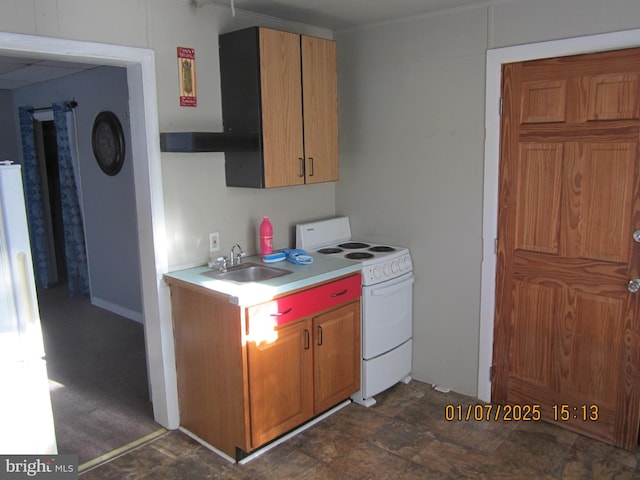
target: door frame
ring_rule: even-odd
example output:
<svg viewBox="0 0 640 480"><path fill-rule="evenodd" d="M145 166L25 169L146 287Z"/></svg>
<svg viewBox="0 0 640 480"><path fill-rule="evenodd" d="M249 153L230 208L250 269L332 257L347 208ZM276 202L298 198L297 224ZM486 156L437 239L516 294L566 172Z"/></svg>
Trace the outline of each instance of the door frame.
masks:
<svg viewBox="0 0 640 480"><path fill-rule="evenodd" d="M486 67L485 123L486 130L484 163L483 214L481 285L481 296L478 375L478 399L487 402L491 402L491 389L490 370L492 363L495 306L496 244L498 220L499 166L500 138L500 98L502 78L502 65L508 63L621 49L640 46L640 29L632 30L507 47L487 50Z"/></svg>
<svg viewBox="0 0 640 480"><path fill-rule="evenodd" d="M141 281L147 362L155 420L166 428L173 429L179 427L179 420L175 360L169 291L163 280L163 274L168 271L168 260L160 152L158 139L159 133L155 56L154 50L142 48L30 35L0 32L0 54L9 54L54 60L124 67L127 71L134 181L137 215L138 243L141 266Z"/></svg>

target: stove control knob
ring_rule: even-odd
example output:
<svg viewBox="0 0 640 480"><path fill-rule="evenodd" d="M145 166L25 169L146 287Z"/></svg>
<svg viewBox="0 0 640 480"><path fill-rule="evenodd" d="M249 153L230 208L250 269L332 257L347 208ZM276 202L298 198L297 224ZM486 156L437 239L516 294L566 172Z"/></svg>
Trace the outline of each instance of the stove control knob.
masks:
<svg viewBox="0 0 640 480"><path fill-rule="evenodd" d="M389 264L385 264L384 267L384 272L385 276L391 275L390 274L390 266Z"/></svg>
<svg viewBox="0 0 640 480"><path fill-rule="evenodd" d="M383 273L381 268L377 266L376 268L375 266L373 273L375 278L379 278L382 277Z"/></svg>
<svg viewBox="0 0 640 480"><path fill-rule="evenodd" d="M399 266L398 261L393 261L392 266L391 264L391 269L394 274L397 274L399 271Z"/></svg>

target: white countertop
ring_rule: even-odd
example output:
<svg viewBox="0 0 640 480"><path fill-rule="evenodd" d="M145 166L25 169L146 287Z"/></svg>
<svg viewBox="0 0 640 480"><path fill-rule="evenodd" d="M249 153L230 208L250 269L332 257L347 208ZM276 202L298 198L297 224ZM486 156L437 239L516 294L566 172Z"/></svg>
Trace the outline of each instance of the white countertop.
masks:
<svg viewBox="0 0 640 480"><path fill-rule="evenodd" d="M285 293L360 271L362 266L360 262L337 257L311 253L315 261L309 265L297 265L285 260L280 262L272 263L264 263L258 255L243 258L243 263L256 263L292 271L292 273L260 282L238 283L214 279L206 273L217 270L206 266L197 267L165 273L165 277L176 279L202 287L229 296L229 302L242 306L249 306L265 302Z"/></svg>

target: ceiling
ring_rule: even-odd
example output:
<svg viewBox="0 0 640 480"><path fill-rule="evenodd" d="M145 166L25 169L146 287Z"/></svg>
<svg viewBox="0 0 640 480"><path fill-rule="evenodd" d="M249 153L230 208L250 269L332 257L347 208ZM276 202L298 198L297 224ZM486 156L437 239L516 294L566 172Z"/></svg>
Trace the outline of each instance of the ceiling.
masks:
<svg viewBox="0 0 640 480"><path fill-rule="evenodd" d="M41 60L36 58L16 57L0 56L0 90L4 89L9 90L22 87L41 82L51 80L95 67L94 65L54 61L50 60Z"/></svg>
<svg viewBox="0 0 640 480"><path fill-rule="evenodd" d="M194 5L199 6L209 3L247 11L336 30L349 28L422 14L480 3L486 3L486 0L191 0Z"/></svg>
<svg viewBox="0 0 640 480"><path fill-rule="evenodd" d="M236 9L266 15L334 30L350 28L428 13L435 11L486 2L486 0L191 0L193 5L198 8L206 4L214 4L228 8L231 12ZM43 60L33 58L0 56L0 89L10 90L61 77L94 67L95 65Z"/></svg>

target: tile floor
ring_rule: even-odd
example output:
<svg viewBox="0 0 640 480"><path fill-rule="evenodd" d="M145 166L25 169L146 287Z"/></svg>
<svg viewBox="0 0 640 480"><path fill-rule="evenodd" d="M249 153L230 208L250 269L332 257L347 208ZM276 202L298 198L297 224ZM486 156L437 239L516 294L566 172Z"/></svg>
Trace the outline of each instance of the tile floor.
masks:
<svg viewBox="0 0 640 480"><path fill-rule="evenodd" d="M178 431L170 432L109 462L82 473L80 480L135 479L190 479L294 479L298 480L379 479L640 479L640 453L621 450L543 422L449 422L444 419L445 404L476 404L475 399L454 393L444 394L433 390L429 384L413 381L409 385L399 384L377 397L378 403L369 409L353 403L328 418L244 465L231 464Z"/></svg>

